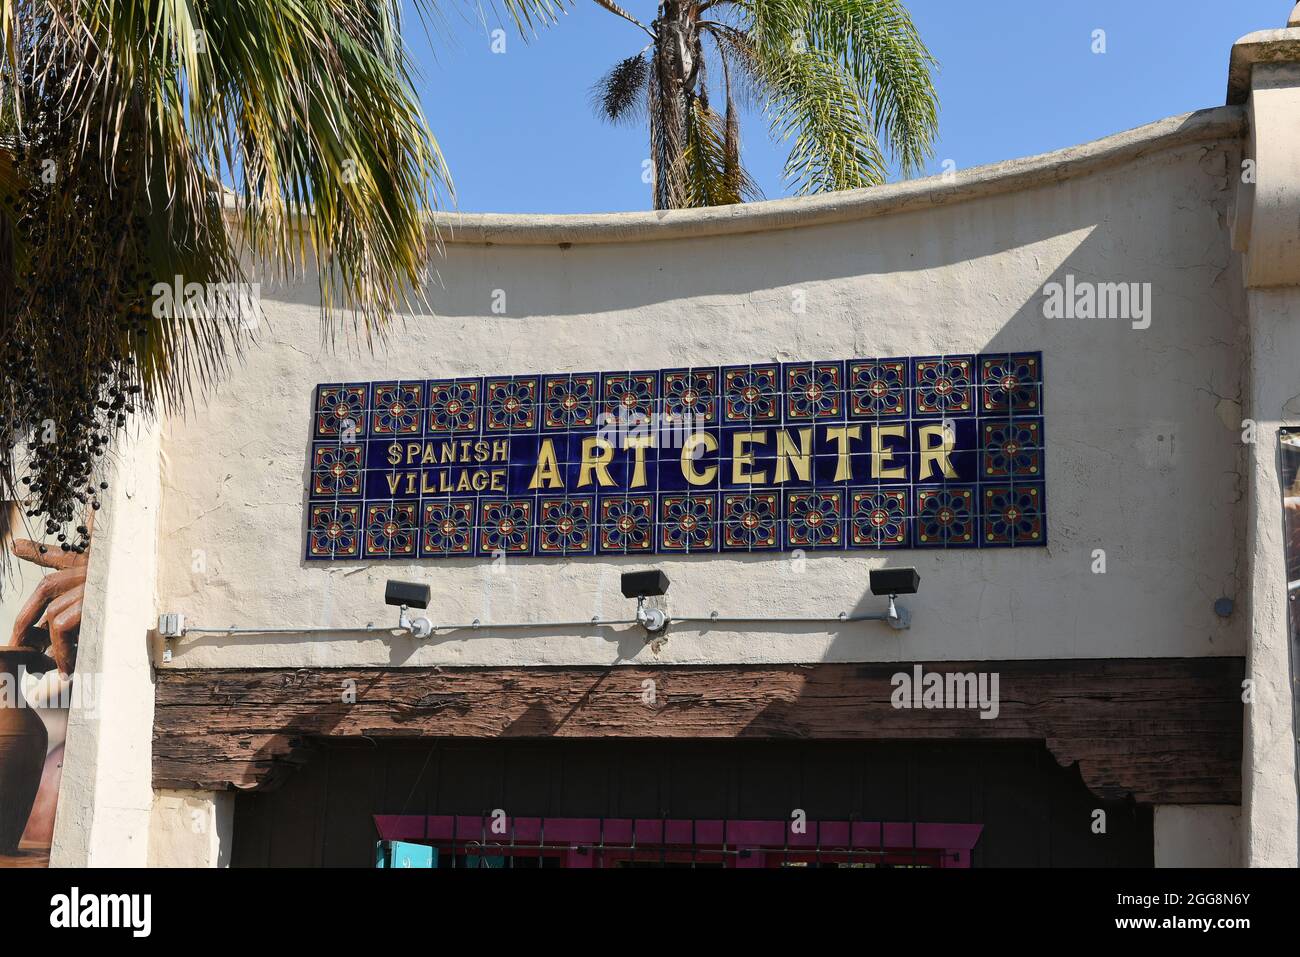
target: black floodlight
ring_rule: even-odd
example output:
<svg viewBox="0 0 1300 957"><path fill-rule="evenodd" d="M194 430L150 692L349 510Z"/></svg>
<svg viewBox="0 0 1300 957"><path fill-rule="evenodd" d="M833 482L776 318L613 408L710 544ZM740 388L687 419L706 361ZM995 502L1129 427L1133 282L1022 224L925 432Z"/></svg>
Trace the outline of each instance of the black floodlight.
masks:
<svg viewBox="0 0 1300 957"><path fill-rule="evenodd" d="M428 585L392 580L387 580L385 598L386 604L393 606L406 606L419 609L426 609L429 603L431 590Z"/></svg>
<svg viewBox="0 0 1300 957"><path fill-rule="evenodd" d="M624 597L639 599L664 595L669 587L669 581L665 573L659 570L623 573L621 576L621 589Z"/></svg>
<svg viewBox="0 0 1300 957"><path fill-rule="evenodd" d="M876 596L911 594L917 593L919 584L919 574L914 567L871 569L869 575L870 591Z"/></svg>

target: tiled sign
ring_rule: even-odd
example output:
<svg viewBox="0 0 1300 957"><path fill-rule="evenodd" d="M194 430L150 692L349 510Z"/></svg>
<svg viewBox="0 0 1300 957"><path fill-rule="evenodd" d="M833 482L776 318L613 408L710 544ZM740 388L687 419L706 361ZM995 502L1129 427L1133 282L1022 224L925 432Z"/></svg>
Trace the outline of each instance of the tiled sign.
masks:
<svg viewBox="0 0 1300 957"><path fill-rule="evenodd" d="M620 554L1041 546L1046 542L1041 354L998 354L859 359L619 372L512 375L325 384L316 389L312 422L307 559L345 560Z"/></svg>

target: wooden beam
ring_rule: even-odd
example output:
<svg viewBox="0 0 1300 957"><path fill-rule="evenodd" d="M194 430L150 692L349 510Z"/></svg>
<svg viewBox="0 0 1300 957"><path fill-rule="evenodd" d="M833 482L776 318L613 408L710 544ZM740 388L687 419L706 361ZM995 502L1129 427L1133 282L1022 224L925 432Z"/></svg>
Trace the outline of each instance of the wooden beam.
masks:
<svg viewBox="0 0 1300 957"><path fill-rule="evenodd" d="M304 760L312 738L699 738L897 740L903 739L1044 740L1063 766L1078 763L1086 784L1103 799L1131 795L1144 804L1240 803L1243 658L1152 658L929 663L926 671L998 673L1000 703L996 719L981 719L978 709L897 709L891 703L892 675L912 671L912 663L629 667L269 669L162 669L157 676L154 746L154 786L211 790L273 787L283 772Z"/></svg>

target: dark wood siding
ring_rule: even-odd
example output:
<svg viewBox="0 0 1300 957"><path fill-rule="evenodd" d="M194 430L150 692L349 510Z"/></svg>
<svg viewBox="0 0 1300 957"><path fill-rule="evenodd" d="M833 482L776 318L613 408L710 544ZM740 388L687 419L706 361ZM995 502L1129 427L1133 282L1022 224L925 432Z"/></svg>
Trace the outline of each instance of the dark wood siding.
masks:
<svg viewBox="0 0 1300 957"><path fill-rule="evenodd" d="M489 814L498 807L511 816L772 819L788 820L794 808L803 808L810 820L907 821L984 824L984 832L973 853L974 866L1151 866L1153 862L1152 811L1128 801L1103 802L1086 789L1076 767L1062 768L1041 742L990 742L580 741L495 741L379 742L318 740L307 751L305 764L274 791L242 793L237 797L233 859L236 866L370 866L375 850L374 814ZM1097 807L1107 811L1107 834L1092 833L1092 814Z"/></svg>
<svg viewBox="0 0 1300 957"><path fill-rule="evenodd" d="M1000 676L998 719L990 721L975 708L895 708L893 675L910 667L896 663L859 664L473 668L305 669L163 669L157 674L153 760L155 786L207 790L270 788L300 760L299 749L315 739L601 739L681 742L726 739L785 741L1042 741L1061 763L1077 766L1091 791L1108 799L1134 798L1141 804L1239 804L1241 799L1242 681L1244 662L1239 658L944 662L931 670L966 674L993 671ZM646 680L656 683L654 702L643 701Z"/></svg>

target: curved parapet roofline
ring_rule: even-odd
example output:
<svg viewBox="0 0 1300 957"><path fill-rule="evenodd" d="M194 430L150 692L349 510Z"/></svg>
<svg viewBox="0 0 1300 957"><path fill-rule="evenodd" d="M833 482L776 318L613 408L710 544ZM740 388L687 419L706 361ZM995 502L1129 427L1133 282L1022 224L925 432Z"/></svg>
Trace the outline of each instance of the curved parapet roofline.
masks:
<svg viewBox="0 0 1300 957"><path fill-rule="evenodd" d="M1199 142L1242 139L1247 129L1244 107L1232 105L1178 115L1091 142L1043 154L976 167L959 172L862 189L702 209L563 215L433 213L431 220L442 242L450 244L505 245L555 245L623 243L742 234L824 225L946 205L1072 179L1132 161L1157 152Z"/></svg>

